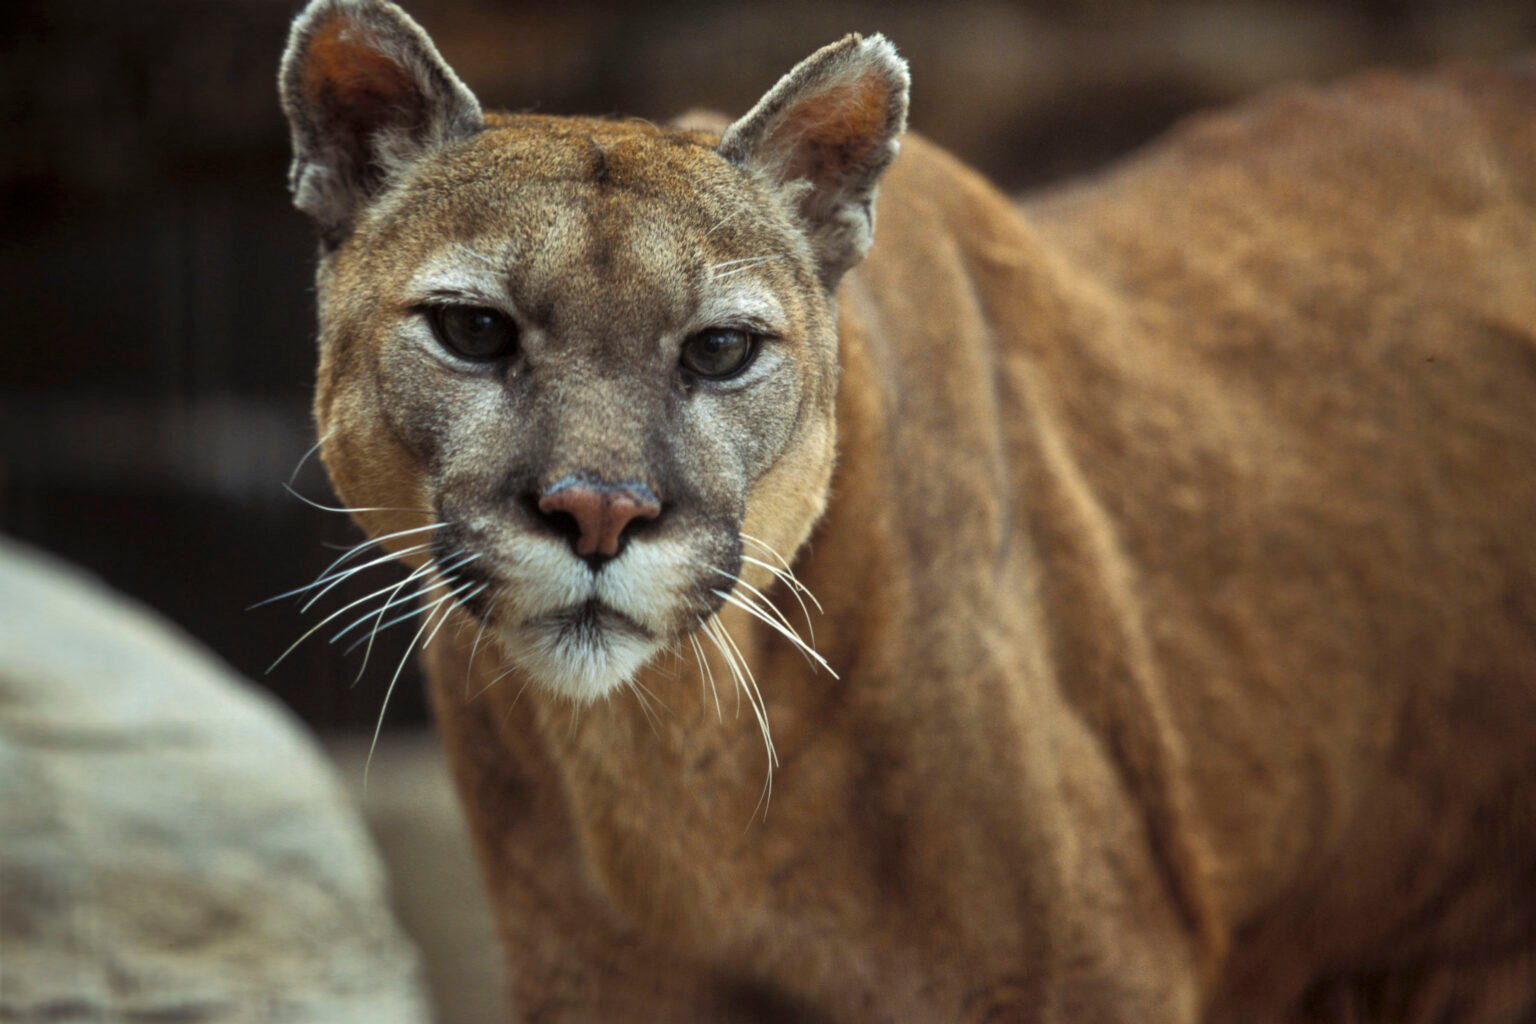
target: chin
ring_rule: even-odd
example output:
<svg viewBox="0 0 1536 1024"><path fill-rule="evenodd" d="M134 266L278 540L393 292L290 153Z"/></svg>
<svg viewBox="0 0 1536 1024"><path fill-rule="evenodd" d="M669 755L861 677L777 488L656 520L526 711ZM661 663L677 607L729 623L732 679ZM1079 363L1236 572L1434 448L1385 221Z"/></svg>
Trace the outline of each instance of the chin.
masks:
<svg viewBox="0 0 1536 1024"><path fill-rule="evenodd" d="M624 620L617 612L590 605L502 631L503 644L510 661L525 672L534 684L579 704L591 704L630 684L642 667L664 647L660 642Z"/></svg>

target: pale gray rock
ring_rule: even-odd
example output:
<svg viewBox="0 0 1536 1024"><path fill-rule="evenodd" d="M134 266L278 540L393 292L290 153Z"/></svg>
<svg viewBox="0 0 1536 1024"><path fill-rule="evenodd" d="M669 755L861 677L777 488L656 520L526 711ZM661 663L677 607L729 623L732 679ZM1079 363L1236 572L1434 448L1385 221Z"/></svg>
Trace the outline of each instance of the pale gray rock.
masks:
<svg viewBox="0 0 1536 1024"><path fill-rule="evenodd" d="M428 1021L415 954L388 910L384 875L362 824L316 747L284 711L156 617L56 562L0 538L0 1021L24 1024L236 1024L413 1024Z"/></svg>

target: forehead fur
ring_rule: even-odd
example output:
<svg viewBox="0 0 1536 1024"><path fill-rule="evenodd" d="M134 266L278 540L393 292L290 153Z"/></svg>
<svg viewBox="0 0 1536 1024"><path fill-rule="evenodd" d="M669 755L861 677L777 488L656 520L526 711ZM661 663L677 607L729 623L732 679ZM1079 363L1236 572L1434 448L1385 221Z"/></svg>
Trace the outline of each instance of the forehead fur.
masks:
<svg viewBox="0 0 1536 1024"><path fill-rule="evenodd" d="M773 196L754 190L749 176L715 152L713 137L699 132L669 130L644 121L522 116L491 116L484 131L422 162L404 182L402 190L379 205L386 216L399 211L403 201L441 205L461 195L507 208L548 185L588 186L563 193L582 196L615 191L666 205L668 215L699 220L733 211L747 198L763 206L764 215L775 214Z"/></svg>
<svg viewBox="0 0 1536 1024"><path fill-rule="evenodd" d="M618 183L614 173L626 176L631 186L646 178L669 176L681 170L709 167L724 169L730 165L713 151L719 137L700 131L672 129L639 119L560 117L533 115L493 115L487 120L486 133L492 135L501 149L537 161L529 168L538 176Z"/></svg>
<svg viewBox="0 0 1536 1024"><path fill-rule="evenodd" d="M449 241L468 247L463 257L512 272L518 310L536 320L546 314L553 295L573 296L594 290L651 301L666 291L685 303L700 297L676 295L678 284L747 268L809 285L815 277L810 255L782 198L716 152L711 134L662 128L644 121L523 116L491 116L485 130L422 161L368 211L350 253L377 270L411 273Z"/></svg>

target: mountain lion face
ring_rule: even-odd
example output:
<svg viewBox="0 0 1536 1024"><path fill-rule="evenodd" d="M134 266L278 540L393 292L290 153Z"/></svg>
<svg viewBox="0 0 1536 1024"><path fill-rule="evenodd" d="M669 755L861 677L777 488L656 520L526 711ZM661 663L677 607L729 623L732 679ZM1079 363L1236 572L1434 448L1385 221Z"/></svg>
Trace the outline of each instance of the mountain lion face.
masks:
<svg viewBox="0 0 1536 1024"><path fill-rule="evenodd" d="M462 603L498 637L505 655L539 682L580 701L603 696L709 620L731 590L765 574L755 561L796 550L823 509L834 456L837 338L832 288L869 245L876 180L893 155L905 115L905 69L886 42L851 37L812 56L722 136L631 121L486 116L415 26L388 3L333 3L308 10L281 76L297 154L293 179L297 202L319 222L326 245L320 273L321 361L316 407L326 462L345 501L434 587L428 599Z"/></svg>

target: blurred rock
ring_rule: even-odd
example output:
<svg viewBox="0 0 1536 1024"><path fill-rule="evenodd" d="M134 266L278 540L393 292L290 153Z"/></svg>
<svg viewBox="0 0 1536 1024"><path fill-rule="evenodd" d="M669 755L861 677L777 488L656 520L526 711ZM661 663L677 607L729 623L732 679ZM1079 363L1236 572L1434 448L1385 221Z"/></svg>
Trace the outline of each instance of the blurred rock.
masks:
<svg viewBox="0 0 1536 1024"><path fill-rule="evenodd" d="M410 1024L427 1021L415 956L388 910L382 869L355 812L312 743L279 708L158 620L60 564L0 539L0 1022L173 1021L199 1023Z"/></svg>
<svg viewBox="0 0 1536 1024"><path fill-rule="evenodd" d="M326 737L325 747L355 802L362 808L390 878L391 899L399 920L420 950L437 1024L484 1024L509 1020L503 955L462 808L453 787L442 745L434 729L387 730L375 748L366 732Z"/></svg>

